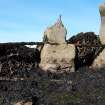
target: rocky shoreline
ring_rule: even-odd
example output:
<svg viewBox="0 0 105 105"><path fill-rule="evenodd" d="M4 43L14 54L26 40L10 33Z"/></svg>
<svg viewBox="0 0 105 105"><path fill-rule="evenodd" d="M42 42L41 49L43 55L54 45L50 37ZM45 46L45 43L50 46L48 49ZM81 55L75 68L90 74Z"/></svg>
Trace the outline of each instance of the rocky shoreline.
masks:
<svg viewBox="0 0 105 105"><path fill-rule="evenodd" d="M80 61L78 60L81 59L80 53L83 57L83 59L84 59L88 60L86 61L87 63L89 59L87 59L89 53L90 54L94 54L92 49L90 48L89 50L85 49L83 53L81 53L82 49L80 49L77 55L79 55L77 61L81 62L82 66L82 68L80 64L79 67L76 71L72 73L64 71L65 72L59 72L63 70L61 70L53 73L49 71L45 71L41 69L38 65L39 64L41 59L40 56L40 51L39 51L35 48L29 48L25 46L21 45L13 45L10 44L6 45L1 45L0 48L0 105L101 105L99 104L104 105L105 101L105 95L104 97L105 87L105 70L103 67L101 70L97 69L98 70L90 69L87 64ZM73 43L77 43L76 40L78 37L82 37L83 40L84 39L85 34L79 35L73 39L75 41L73 42L70 40ZM97 42L100 44L95 36L95 39L93 33L89 33L87 34L91 34L88 40L92 38L96 40L95 42ZM87 37L85 43L87 43ZM81 44L82 44L83 41L82 39ZM78 47L78 49L80 48L82 47Z"/></svg>
<svg viewBox="0 0 105 105"><path fill-rule="evenodd" d="M81 68L78 72L68 74L66 73L60 74L44 72L41 70L30 70L30 77L32 78L16 79L0 80L0 105L18 105L18 104L15 103L22 103L20 105L101 105L99 104L104 105L105 101L105 95L104 97L105 87L105 72L104 68L103 70L94 71L88 68L89 67L83 67L85 68ZM34 76L33 74L34 72Z"/></svg>

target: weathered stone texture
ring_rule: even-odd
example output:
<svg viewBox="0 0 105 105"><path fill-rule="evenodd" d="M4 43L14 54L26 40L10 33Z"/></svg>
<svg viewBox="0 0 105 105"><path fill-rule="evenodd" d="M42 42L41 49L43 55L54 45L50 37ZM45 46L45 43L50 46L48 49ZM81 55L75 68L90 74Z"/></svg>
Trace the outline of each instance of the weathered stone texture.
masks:
<svg viewBox="0 0 105 105"><path fill-rule="evenodd" d="M32 105L32 102L26 102L22 101L24 102L21 101L19 102L18 102L15 104L12 105Z"/></svg>
<svg viewBox="0 0 105 105"><path fill-rule="evenodd" d="M101 22L100 33L100 39L102 44L105 44L105 4L101 4L99 8L101 18Z"/></svg>
<svg viewBox="0 0 105 105"><path fill-rule="evenodd" d="M65 43L65 42L67 31L63 24L61 20L61 18L59 18L57 22L52 26L47 28L45 32L44 33L44 41L46 41L50 43Z"/></svg>
<svg viewBox="0 0 105 105"><path fill-rule="evenodd" d="M56 70L54 71L61 69L61 70L66 69L68 71L74 71L75 66L74 68L75 51L75 46L71 44L65 44L55 45L45 44L42 50L41 55L41 64L40 64L43 69L46 70L51 70L49 69L54 70Z"/></svg>
<svg viewBox="0 0 105 105"><path fill-rule="evenodd" d="M98 57L97 55L97 57L94 61L92 65L93 68L101 68L105 67L105 48L99 55Z"/></svg>

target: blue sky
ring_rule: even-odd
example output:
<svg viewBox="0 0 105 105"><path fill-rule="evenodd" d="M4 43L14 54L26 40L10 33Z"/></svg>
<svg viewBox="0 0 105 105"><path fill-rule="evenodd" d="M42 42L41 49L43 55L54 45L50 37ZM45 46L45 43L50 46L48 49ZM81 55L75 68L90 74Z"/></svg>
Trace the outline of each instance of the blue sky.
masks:
<svg viewBox="0 0 105 105"><path fill-rule="evenodd" d="M62 20L68 32L67 37L68 38L80 32L85 32L92 31L96 33L97 34L99 34L100 22L100 18L99 11L98 6L99 8L99 4L104 2L104 0L0 0L0 42L4 42L25 41L41 41L43 36L44 30L47 29L45 28L54 24L58 18L59 14L62 14Z"/></svg>

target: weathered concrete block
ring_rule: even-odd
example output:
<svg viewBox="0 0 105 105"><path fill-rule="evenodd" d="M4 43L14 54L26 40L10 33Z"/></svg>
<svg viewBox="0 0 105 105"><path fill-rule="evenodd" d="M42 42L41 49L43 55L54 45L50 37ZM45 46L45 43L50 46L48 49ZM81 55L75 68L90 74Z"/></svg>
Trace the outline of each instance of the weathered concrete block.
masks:
<svg viewBox="0 0 105 105"><path fill-rule="evenodd" d="M41 55L41 63L40 65L42 68L43 69L47 71L47 70L52 71L63 70L61 71L65 70L63 71L69 71L74 72L75 70L74 60L75 58L75 46L71 44L65 44L55 45L45 44L42 50Z"/></svg>

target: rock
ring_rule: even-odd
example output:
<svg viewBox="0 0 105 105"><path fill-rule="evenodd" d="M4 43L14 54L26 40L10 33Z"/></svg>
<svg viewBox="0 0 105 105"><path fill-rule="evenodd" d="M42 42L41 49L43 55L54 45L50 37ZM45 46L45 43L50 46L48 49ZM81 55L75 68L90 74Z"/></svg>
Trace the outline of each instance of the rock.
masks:
<svg viewBox="0 0 105 105"><path fill-rule="evenodd" d="M105 49L103 49L103 50L99 55L98 57L97 55L97 57L94 61L92 65L92 68L100 69L105 67L105 57L104 59L105 53Z"/></svg>
<svg viewBox="0 0 105 105"><path fill-rule="evenodd" d="M42 50L41 55L41 65L40 63L41 68L48 71L48 70L52 70L50 71L54 70L54 71L62 69L61 70L61 72L64 68L66 71L68 67L70 69L67 71L72 71L72 73L75 69L74 65L75 53L75 46L71 44L65 44L55 45L45 44Z"/></svg>
<svg viewBox="0 0 105 105"><path fill-rule="evenodd" d="M97 35L93 32L88 32L84 33L83 32L79 33L76 35L72 37L67 41L72 44L81 45L81 46L76 46L76 55L75 64L76 62L75 66L76 64L76 69L77 69L84 66L89 66L91 65L93 61L99 53L101 49L101 47L94 47L97 46L101 46L101 43L99 38L98 35ZM82 46L84 45L85 45L87 46Z"/></svg>
<svg viewBox="0 0 105 105"><path fill-rule="evenodd" d="M43 69L46 70L53 72L55 72L56 69L57 71L60 67L60 65L58 64L45 64L47 65L43 64L41 65L43 65Z"/></svg>
<svg viewBox="0 0 105 105"><path fill-rule="evenodd" d="M43 41L47 43L43 46L43 47L41 51L41 62L40 67L45 70L50 70L48 71L54 72L54 71L62 69L61 72L62 70L67 71L74 71L74 65L75 51L75 47L74 45L66 44L66 37L67 31L64 26L61 19L61 16L60 16L57 22L52 26L48 28L47 29L44 33L44 37Z"/></svg>
<svg viewBox="0 0 105 105"><path fill-rule="evenodd" d="M29 48L25 46L16 45L12 45L8 43L8 45L0 45L0 76L4 76L8 77L12 76L16 76L16 77L20 75L21 77L22 75L22 77L27 75L28 77L28 72L30 68L31 70L34 66L35 67L37 68L40 62L40 53L38 49L36 48ZM27 74L26 72L27 70Z"/></svg>
<svg viewBox="0 0 105 105"><path fill-rule="evenodd" d="M100 39L102 44L105 44L105 4L101 4L99 8L101 18L101 22L100 35Z"/></svg>
<svg viewBox="0 0 105 105"><path fill-rule="evenodd" d="M32 102L26 102L23 101L19 102L15 103L17 104L12 104L15 105L32 105Z"/></svg>
<svg viewBox="0 0 105 105"><path fill-rule="evenodd" d="M55 43L66 43L66 37L67 31L62 22L61 17L60 15L60 17L56 23L52 26L47 28L45 32L44 33L44 40L43 38L44 42Z"/></svg>

